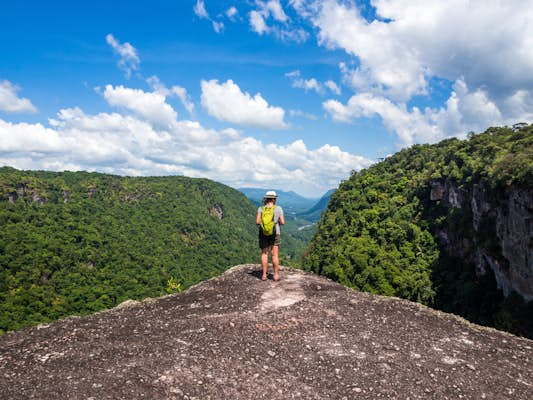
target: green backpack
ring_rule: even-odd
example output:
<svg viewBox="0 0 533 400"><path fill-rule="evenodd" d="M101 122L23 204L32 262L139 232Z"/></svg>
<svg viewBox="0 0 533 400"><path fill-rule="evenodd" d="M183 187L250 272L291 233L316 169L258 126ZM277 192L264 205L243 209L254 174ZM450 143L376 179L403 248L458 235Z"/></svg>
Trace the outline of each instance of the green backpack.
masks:
<svg viewBox="0 0 533 400"><path fill-rule="evenodd" d="M275 225L274 218L274 212L275 206L270 207L262 206L261 221L260 226L262 232L264 236L270 236L274 234L274 229Z"/></svg>

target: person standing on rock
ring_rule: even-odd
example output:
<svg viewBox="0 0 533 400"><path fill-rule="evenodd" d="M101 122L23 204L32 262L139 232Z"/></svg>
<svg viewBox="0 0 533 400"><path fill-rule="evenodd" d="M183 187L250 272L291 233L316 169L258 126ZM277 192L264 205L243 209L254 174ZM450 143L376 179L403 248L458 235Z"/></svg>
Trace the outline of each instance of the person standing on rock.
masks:
<svg viewBox="0 0 533 400"><path fill-rule="evenodd" d="M274 281L280 280L279 273L279 248L281 241L281 230L280 226L285 224L283 209L276 205L277 195L275 191L267 191L263 199L263 205L258 208L256 219L256 224L260 226L259 231L259 246L261 250L262 279L264 282L267 278L268 256L270 251L274 272L273 277Z"/></svg>

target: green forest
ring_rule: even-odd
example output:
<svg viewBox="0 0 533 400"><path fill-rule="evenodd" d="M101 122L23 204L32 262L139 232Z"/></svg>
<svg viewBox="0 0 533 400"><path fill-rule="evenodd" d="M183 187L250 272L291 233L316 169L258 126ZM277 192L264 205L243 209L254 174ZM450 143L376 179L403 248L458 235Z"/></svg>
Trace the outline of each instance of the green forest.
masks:
<svg viewBox="0 0 533 400"><path fill-rule="evenodd" d="M0 333L54 320L69 315L82 315L112 307L128 299L142 299L180 291L196 283L219 274L230 266L258 259L255 208L241 192L210 180L181 177L166 177L134 178L82 172L25 172L6 167L0 169L0 225L2 232L0 239Z"/></svg>
<svg viewBox="0 0 533 400"><path fill-rule="evenodd" d="M533 181L533 125L516 128L491 128L481 134L469 134L467 140L449 139L433 145L415 145L391 156L367 169L352 174L332 196L303 262L303 268L324 275L352 288L378 294L397 296L461 315L474 322L492 326L524 336L533 337L533 302L527 303L515 292L506 297L497 288L494 274L490 271L483 275L477 274L474 265L459 255L450 254L438 241L438 232L447 232L470 245L483 246L485 251L504 262L494 229L494 222L488 218L479 222L481 227L477 233L472 229L472 214L468 207L453 207L429 198L433 182L449 182L468 198L476 185L486 190L493 204L503 203L512 190L525 188L531 192Z"/></svg>
<svg viewBox="0 0 533 400"><path fill-rule="evenodd" d="M22 171L3 166L0 174L0 333L54 320L71 315L84 315L112 307L128 299L140 299L179 292L201 281L217 275L234 265L259 261L255 221L256 207L243 193L211 180L182 177L123 177L97 173ZM483 188L495 207L505 202L513 190L533 190L533 125L516 128L491 128L480 134L469 134L467 140L449 139L433 145L415 145L391 156L367 169L353 173L336 191L327 193L328 206L317 226L307 215L289 217L284 228L280 256L282 264L296 266L326 276L355 289L384 295L397 296L461 315L472 321L533 338L533 302L527 303L515 292L506 296L499 290L493 272L480 275L466 254L456 254L439 241L439 235L446 233L450 240L480 247L505 264L491 217L479 221L481 229L473 230L473 216L469 207L456 207L441 199L431 199L434 183L453 185L469 203L475 188Z"/></svg>

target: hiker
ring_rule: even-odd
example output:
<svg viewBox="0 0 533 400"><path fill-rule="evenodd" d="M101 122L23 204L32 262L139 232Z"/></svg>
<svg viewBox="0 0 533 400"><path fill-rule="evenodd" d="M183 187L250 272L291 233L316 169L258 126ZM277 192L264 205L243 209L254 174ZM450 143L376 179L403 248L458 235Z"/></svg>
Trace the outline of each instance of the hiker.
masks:
<svg viewBox="0 0 533 400"><path fill-rule="evenodd" d="M256 224L260 226L259 233L259 247L261 248L262 280L264 281L267 279L268 253L271 252L274 273L273 277L274 281L279 281L279 248L281 240L281 232L280 225L284 225L285 223L282 207L276 205L277 195L275 191L267 191L263 199L263 206L258 208L256 220Z"/></svg>

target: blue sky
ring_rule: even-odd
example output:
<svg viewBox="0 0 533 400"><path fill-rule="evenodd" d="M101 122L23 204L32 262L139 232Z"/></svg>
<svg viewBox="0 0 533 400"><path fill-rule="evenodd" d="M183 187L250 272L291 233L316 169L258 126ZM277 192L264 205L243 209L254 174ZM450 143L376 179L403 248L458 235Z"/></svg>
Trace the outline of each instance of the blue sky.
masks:
<svg viewBox="0 0 533 400"><path fill-rule="evenodd" d="M349 176L350 171L367 167L378 159L415 143L433 143L448 137L463 137L470 131L481 132L489 126L533 122L533 1L443 1L389 0L363 1L335 0L248 0L244 1L218 0L154 0L101 2L43 1L4 2L0 7L0 164L22 169L87 170L126 175L182 175L211 178L234 187L275 187L317 197Z"/></svg>

